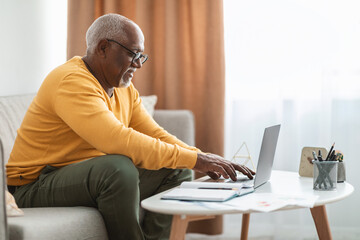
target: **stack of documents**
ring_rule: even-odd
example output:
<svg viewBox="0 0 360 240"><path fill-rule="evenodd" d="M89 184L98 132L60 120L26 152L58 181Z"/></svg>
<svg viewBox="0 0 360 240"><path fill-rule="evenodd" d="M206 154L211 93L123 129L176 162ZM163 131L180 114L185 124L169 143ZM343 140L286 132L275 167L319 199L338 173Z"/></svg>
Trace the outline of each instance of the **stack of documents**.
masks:
<svg viewBox="0 0 360 240"><path fill-rule="evenodd" d="M241 196L252 192L255 190L251 187L248 187L242 183L232 183L210 182L183 182L178 189L176 188L164 194L161 199L170 200L178 200L199 201L222 202L238 196Z"/></svg>

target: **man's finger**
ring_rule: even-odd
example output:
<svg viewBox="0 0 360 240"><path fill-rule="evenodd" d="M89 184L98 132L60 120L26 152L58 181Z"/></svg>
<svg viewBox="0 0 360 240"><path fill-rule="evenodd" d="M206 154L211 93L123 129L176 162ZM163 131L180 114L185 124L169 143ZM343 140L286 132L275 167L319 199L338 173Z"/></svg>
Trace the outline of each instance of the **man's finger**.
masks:
<svg viewBox="0 0 360 240"><path fill-rule="evenodd" d="M219 173L215 172L207 172L208 177L209 176L214 180L218 180L219 179L221 175Z"/></svg>
<svg viewBox="0 0 360 240"><path fill-rule="evenodd" d="M228 165L231 169L235 177L236 177L237 173L236 174L236 170L233 165L230 161L227 161Z"/></svg>
<svg viewBox="0 0 360 240"><path fill-rule="evenodd" d="M238 164L234 165L235 169L248 176L249 179L253 179L253 175L251 171L247 167L240 165L236 165Z"/></svg>
<svg viewBox="0 0 360 240"><path fill-rule="evenodd" d="M240 166L247 172L252 175L256 174L254 173L256 172L254 172L250 169L247 167L243 165Z"/></svg>
<svg viewBox="0 0 360 240"><path fill-rule="evenodd" d="M212 172L217 172L221 174L225 179L228 179L229 178L229 174L227 172L223 167L224 166L218 165L213 166L216 168L215 171Z"/></svg>
<svg viewBox="0 0 360 240"><path fill-rule="evenodd" d="M233 181L236 181L237 180L236 175L237 175L235 170L234 166L231 165L233 164L224 164L223 167Z"/></svg>
<svg viewBox="0 0 360 240"><path fill-rule="evenodd" d="M245 166L243 167L246 167L248 171L250 171L251 174L254 175L256 174L256 172Z"/></svg>

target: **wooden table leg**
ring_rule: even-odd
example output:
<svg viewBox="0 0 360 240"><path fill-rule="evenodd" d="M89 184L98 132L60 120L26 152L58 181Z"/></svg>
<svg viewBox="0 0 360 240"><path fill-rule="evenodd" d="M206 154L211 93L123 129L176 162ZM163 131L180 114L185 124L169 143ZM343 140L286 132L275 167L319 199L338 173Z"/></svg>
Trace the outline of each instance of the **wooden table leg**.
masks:
<svg viewBox="0 0 360 240"><path fill-rule="evenodd" d="M241 234L241 238L239 239L243 240L247 240L248 238L249 222L250 218L250 214L248 213L244 213L242 216L242 223Z"/></svg>
<svg viewBox="0 0 360 240"><path fill-rule="evenodd" d="M188 224L188 222L187 218L181 215L174 215L173 217L171 231L170 236L170 240L184 240L185 235Z"/></svg>
<svg viewBox="0 0 360 240"><path fill-rule="evenodd" d="M318 236L320 240L331 240L333 239L331 233L329 224L326 211L325 205L320 205L322 206L317 206L313 208L310 209L317 230Z"/></svg>
<svg viewBox="0 0 360 240"><path fill-rule="evenodd" d="M173 218L172 223L170 236L170 240L184 240L187 228L189 222L198 220L211 219L215 217L214 215L204 216L194 216L188 215L190 216L184 215L174 215Z"/></svg>

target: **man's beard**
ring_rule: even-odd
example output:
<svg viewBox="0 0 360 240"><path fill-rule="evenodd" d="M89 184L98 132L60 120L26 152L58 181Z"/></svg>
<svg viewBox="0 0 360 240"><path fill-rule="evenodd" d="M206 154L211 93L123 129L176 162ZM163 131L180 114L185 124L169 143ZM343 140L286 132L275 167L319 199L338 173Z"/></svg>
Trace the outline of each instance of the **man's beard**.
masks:
<svg viewBox="0 0 360 240"><path fill-rule="evenodd" d="M126 72L125 73L120 80L119 85L120 88L126 88L130 86L133 75L135 73L136 69L131 68Z"/></svg>
<svg viewBox="0 0 360 240"><path fill-rule="evenodd" d="M131 82L131 78L127 81L125 81L122 77L119 84L119 88L126 88L130 86Z"/></svg>

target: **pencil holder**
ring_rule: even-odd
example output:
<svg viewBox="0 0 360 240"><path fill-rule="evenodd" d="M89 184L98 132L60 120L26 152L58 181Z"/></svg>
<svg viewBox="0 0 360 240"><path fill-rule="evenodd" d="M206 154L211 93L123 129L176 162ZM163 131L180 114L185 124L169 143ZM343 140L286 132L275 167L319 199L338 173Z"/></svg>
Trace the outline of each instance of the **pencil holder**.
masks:
<svg viewBox="0 0 360 240"><path fill-rule="evenodd" d="M338 165L338 167L337 182L340 183L345 181L346 179L346 175L345 164L344 162L340 162L339 160Z"/></svg>
<svg viewBox="0 0 360 240"><path fill-rule="evenodd" d="M321 190L325 191L336 190L337 180L338 161L313 161L314 170L313 181L313 189L316 190Z"/></svg>

